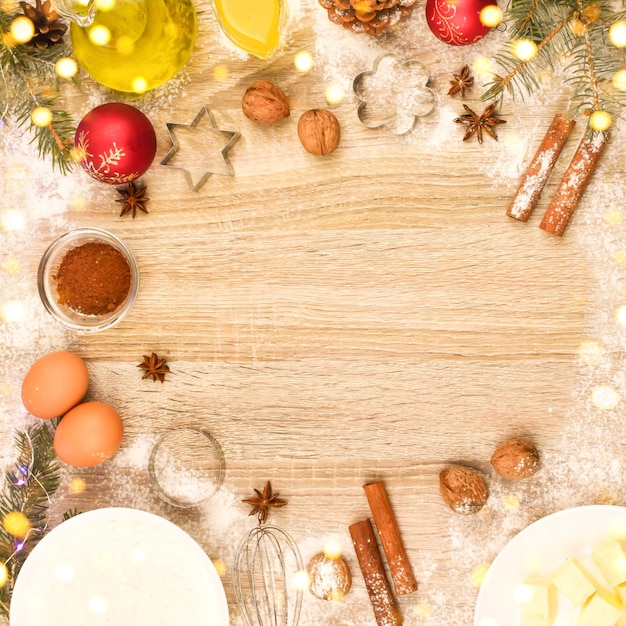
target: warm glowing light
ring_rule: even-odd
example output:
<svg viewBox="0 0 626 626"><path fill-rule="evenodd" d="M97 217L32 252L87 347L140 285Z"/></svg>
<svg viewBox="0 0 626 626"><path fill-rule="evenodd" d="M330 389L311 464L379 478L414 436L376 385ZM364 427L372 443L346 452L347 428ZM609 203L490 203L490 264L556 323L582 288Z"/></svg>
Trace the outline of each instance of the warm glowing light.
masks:
<svg viewBox="0 0 626 626"><path fill-rule="evenodd" d="M603 348L597 341L586 341L581 343L578 349L578 356L583 363L588 365L598 363L601 359L603 355Z"/></svg>
<svg viewBox="0 0 626 626"><path fill-rule="evenodd" d="M329 105L338 104L344 100L345 94L344 88L338 84L331 84L326 87L325 92L325 97L326 101Z"/></svg>
<svg viewBox="0 0 626 626"><path fill-rule="evenodd" d="M15 274L19 272L21 268L21 264L20 260L13 256L9 256L2 260L2 268L6 273L11 274Z"/></svg>
<svg viewBox="0 0 626 626"><path fill-rule="evenodd" d="M20 230L24 227L25 221L24 216L22 212L16 209L9 209L4 212L2 216L2 226L4 230L11 231L15 231Z"/></svg>
<svg viewBox="0 0 626 626"><path fill-rule="evenodd" d="M535 57L538 51L538 48L536 43L528 39L521 39L512 43L512 52L515 57L524 62L529 61Z"/></svg>
<svg viewBox="0 0 626 626"><path fill-rule="evenodd" d="M484 563L475 567L471 574L471 579L474 586L478 587L482 586L485 577L488 571L489 567L489 563Z"/></svg>
<svg viewBox="0 0 626 626"><path fill-rule="evenodd" d="M295 55L294 62L295 66L297 70L303 72L307 72L312 69L313 65L313 57L311 53L306 51L300 51Z"/></svg>
<svg viewBox="0 0 626 626"><path fill-rule="evenodd" d="M622 305L617 309L616 314L616 318L619 324L626 326L626 305Z"/></svg>
<svg viewBox="0 0 626 626"><path fill-rule="evenodd" d="M295 572L292 579L292 583L295 588L300 590L304 590L308 588L310 584L310 579L307 572L304 569L299 571Z"/></svg>
<svg viewBox="0 0 626 626"><path fill-rule="evenodd" d="M626 47L626 21L622 20L616 22L612 24L609 30L609 37L612 44L618 48L622 48Z"/></svg>
<svg viewBox="0 0 626 626"><path fill-rule="evenodd" d="M107 610L108 606L108 602L106 598L102 596L96 596L89 599L88 606L90 611L95 614L103 614Z"/></svg>
<svg viewBox="0 0 626 626"><path fill-rule="evenodd" d="M38 106L32 110L31 115L31 120L35 126L43 128L49 126L52 121L53 117L51 110L49 108L42 106Z"/></svg>
<svg viewBox="0 0 626 626"><path fill-rule="evenodd" d="M76 146L74 146L71 150L71 157L75 162L80 163L84 161L86 157L86 151L82 148L80 148Z"/></svg>
<svg viewBox="0 0 626 626"><path fill-rule="evenodd" d="M226 80L229 75L229 71L227 66L223 64L218 64L213 71L214 78L218 81L222 82Z"/></svg>
<svg viewBox="0 0 626 626"><path fill-rule="evenodd" d="M592 390L591 399L594 405L601 410L612 410L617 406L620 400L619 394L611 387L607 385L599 385Z"/></svg>
<svg viewBox="0 0 626 626"><path fill-rule="evenodd" d="M427 603L419 603L416 607L415 612L417 617L423 618L427 618L431 617L433 613L433 609L431 605Z"/></svg>
<svg viewBox="0 0 626 626"><path fill-rule="evenodd" d="M78 66L75 60L69 57L63 57L56 62L55 66L55 70L58 75L63 78L70 78L76 75L78 71Z"/></svg>
<svg viewBox="0 0 626 626"><path fill-rule="evenodd" d="M486 56L482 55L479 56L473 61L472 66L473 71L478 77L486 79L491 79L495 74L495 66L493 60Z"/></svg>
<svg viewBox="0 0 626 626"><path fill-rule="evenodd" d="M228 568L225 562L221 560L218 559L213 561L213 564L217 572L220 577L224 577L227 574Z"/></svg>
<svg viewBox="0 0 626 626"><path fill-rule="evenodd" d="M610 521L609 526L609 533L611 538L617 541L623 541L626 537L626 519L622 517L617 517Z"/></svg>
<svg viewBox="0 0 626 626"><path fill-rule="evenodd" d="M528 585L522 585L515 586L514 593L514 597L515 601L521 604L529 602L532 598L533 594L532 588Z"/></svg>
<svg viewBox="0 0 626 626"><path fill-rule="evenodd" d="M4 587L8 581L9 577L9 573L5 563L0 563L0 587Z"/></svg>
<svg viewBox="0 0 626 626"><path fill-rule="evenodd" d="M102 25L97 25L90 29L88 35L93 44L98 45L105 46L110 42L111 38L111 31L106 27Z"/></svg>
<svg viewBox="0 0 626 626"><path fill-rule="evenodd" d="M599 110L592 113L589 120L589 124L591 128L597 131L604 131L608 129L612 123L612 119L610 114L605 111Z"/></svg>
<svg viewBox="0 0 626 626"><path fill-rule="evenodd" d="M508 494L503 497L503 505L505 509L512 511L519 509L520 505L519 498L514 494Z"/></svg>
<svg viewBox="0 0 626 626"><path fill-rule="evenodd" d="M613 226L617 226L623 223L624 216L621 210L617 208L613 208L609 210L604 214L604 219L609 225Z"/></svg>
<svg viewBox="0 0 626 626"><path fill-rule="evenodd" d="M501 22L503 17L503 12L498 6L494 4L495 5L488 5L484 7L480 10L479 17L480 21L484 26L489 27L494 27L498 26Z"/></svg>
<svg viewBox="0 0 626 626"><path fill-rule="evenodd" d="M12 21L10 27L10 33L15 42L24 44L30 41L33 37L35 33L35 28L33 23L27 16L19 16Z"/></svg>
<svg viewBox="0 0 626 626"><path fill-rule="evenodd" d="M340 543L337 540L331 539L324 544L323 551L325 556L331 559L335 559L339 558L342 554L342 548Z"/></svg>
<svg viewBox="0 0 626 626"><path fill-rule="evenodd" d="M2 520L2 524L7 533L17 538L21 539L25 539L31 529L31 523L24 513L18 511L14 511L6 514Z"/></svg>
<svg viewBox="0 0 626 626"><path fill-rule="evenodd" d="M617 250L612 253L611 257L613 261L619 264L622 264L626 262L626 250Z"/></svg>
<svg viewBox="0 0 626 626"><path fill-rule="evenodd" d="M75 494L79 494L85 491L87 486L85 480L81 477L75 477L70 480L68 487L70 491Z"/></svg>
<svg viewBox="0 0 626 626"><path fill-rule="evenodd" d="M70 582L74 578L75 572L75 568L71 564L67 563L60 563L55 570L55 574L57 579L63 582Z"/></svg>
<svg viewBox="0 0 626 626"><path fill-rule="evenodd" d="M96 0L95 4L98 9L102 11L108 11L112 10L115 6L116 2L116 0Z"/></svg>
<svg viewBox="0 0 626 626"><path fill-rule="evenodd" d="M142 549L138 548L134 548L131 552L130 559L135 563L141 563L145 561L145 553Z"/></svg>
<svg viewBox="0 0 626 626"><path fill-rule="evenodd" d="M129 56L133 53L135 48L135 44L132 38L125 35L121 35L116 41L115 45L117 52L121 55L125 56Z"/></svg>
<svg viewBox="0 0 626 626"><path fill-rule="evenodd" d="M8 300L3 303L0 307L0 318L4 319L7 322L17 322L21 320L23 316L23 307L20 301L14 300Z"/></svg>
<svg viewBox="0 0 626 626"><path fill-rule="evenodd" d="M616 72L615 73L612 78L612 83L615 88L620 91L626 91L626 69L623 69Z"/></svg>
<svg viewBox="0 0 626 626"><path fill-rule="evenodd" d="M132 82L132 86L133 90L137 93L142 93L146 91L148 87L148 81L143 77L135 77Z"/></svg>

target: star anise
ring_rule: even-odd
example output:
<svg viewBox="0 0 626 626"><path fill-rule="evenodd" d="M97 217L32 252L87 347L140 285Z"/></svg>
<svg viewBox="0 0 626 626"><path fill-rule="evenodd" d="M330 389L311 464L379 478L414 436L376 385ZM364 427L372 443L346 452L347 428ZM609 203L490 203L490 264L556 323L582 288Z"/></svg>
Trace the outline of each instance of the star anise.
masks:
<svg viewBox="0 0 626 626"><path fill-rule="evenodd" d="M122 197L117 199L116 202L120 202L124 204L120 213L120 218L127 214L131 213L133 219L135 218L137 210L139 210L147 214L148 212L145 205L145 203L150 199L144 195L148 186L137 184L133 181L124 186L116 188L116 191L121 194Z"/></svg>
<svg viewBox="0 0 626 626"><path fill-rule="evenodd" d="M506 121L493 116L496 106L494 102L491 105L487 106L481 115L479 115L466 105L463 105L467 113L453 120L457 123L467 125L467 129L462 141L467 141L476 133L478 142L482 144L483 138L483 130L497 141L497 136L493 127L507 122Z"/></svg>
<svg viewBox="0 0 626 626"><path fill-rule="evenodd" d="M273 494L270 481L267 481L262 493L258 490L254 489L256 496L241 501L254 507L253 508L248 515L253 515L258 513L258 521L261 525L266 522L270 508L279 508L287 505L287 501L278 499L280 494L278 493Z"/></svg>
<svg viewBox="0 0 626 626"><path fill-rule="evenodd" d="M451 87L447 94L450 96L460 93L463 98L466 90L472 89L474 81L474 77L470 75L470 69L466 64L458 74L453 74L454 80L450 80Z"/></svg>
<svg viewBox="0 0 626 626"><path fill-rule="evenodd" d="M154 382L158 380L162 383L164 382L165 376L170 370L165 358L159 358L156 353L152 352L150 356L143 355L143 362L138 365L137 367L145 371L141 379L143 380L151 377Z"/></svg>

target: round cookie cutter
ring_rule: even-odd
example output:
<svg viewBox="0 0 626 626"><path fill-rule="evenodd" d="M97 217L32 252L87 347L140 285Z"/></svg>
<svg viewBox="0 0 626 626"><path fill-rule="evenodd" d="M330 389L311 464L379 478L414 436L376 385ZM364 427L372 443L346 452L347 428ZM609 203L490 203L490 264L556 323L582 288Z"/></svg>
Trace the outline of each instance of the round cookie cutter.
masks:
<svg viewBox="0 0 626 626"><path fill-rule="evenodd" d="M184 508L194 507L211 498L221 487L225 474L225 458L220 444L209 432L200 429L186 428L178 428L163 434L154 445L149 459L148 470L150 482L161 499L173 506Z"/></svg>

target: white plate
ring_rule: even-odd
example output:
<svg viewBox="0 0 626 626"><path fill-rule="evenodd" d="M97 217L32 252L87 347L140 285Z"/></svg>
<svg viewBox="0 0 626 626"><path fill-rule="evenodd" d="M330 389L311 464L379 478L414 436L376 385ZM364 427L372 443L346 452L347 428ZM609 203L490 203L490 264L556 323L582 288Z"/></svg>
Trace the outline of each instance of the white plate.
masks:
<svg viewBox="0 0 626 626"><path fill-rule="evenodd" d="M540 519L523 530L508 543L493 561L486 575L478 596L474 617L474 626L519 626L519 606L514 597L516 587L524 583L529 575L545 576L551 574L568 559L574 556L586 560L590 558L591 548L596 544L610 538L621 540L626 539L626 508L607 505L592 505L563 510ZM565 600L559 595L559 610L554 626L572 625L573 611Z"/></svg>
<svg viewBox="0 0 626 626"><path fill-rule="evenodd" d="M156 626L228 626L228 608L222 583L211 561L199 545L181 529L164 518L139 510L124 508L106 508L83 513L64 522L47 534L33 550L25 562L17 579L11 601L10 626L134 626L141 624Z"/></svg>

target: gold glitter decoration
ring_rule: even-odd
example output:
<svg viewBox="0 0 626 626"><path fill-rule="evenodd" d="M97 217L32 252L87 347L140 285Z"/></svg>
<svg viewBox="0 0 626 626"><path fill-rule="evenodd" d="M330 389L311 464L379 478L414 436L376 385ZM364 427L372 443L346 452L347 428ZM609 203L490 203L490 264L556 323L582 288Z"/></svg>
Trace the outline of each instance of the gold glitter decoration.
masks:
<svg viewBox="0 0 626 626"><path fill-rule="evenodd" d="M471 579L474 586L479 587L483 584L484 579L490 566L490 563L483 563L474 568L471 574Z"/></svg>

